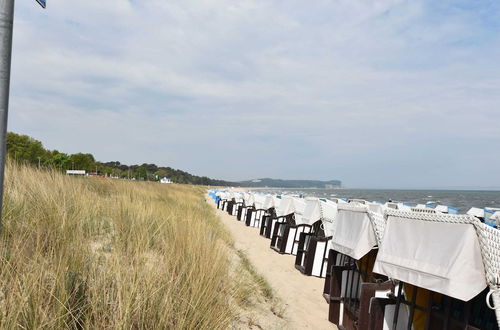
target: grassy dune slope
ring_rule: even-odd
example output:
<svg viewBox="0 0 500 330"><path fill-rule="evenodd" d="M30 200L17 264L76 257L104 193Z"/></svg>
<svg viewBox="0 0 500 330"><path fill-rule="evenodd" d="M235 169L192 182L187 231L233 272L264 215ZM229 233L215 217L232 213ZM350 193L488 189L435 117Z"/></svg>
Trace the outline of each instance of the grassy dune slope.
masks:
<svg viewBox="0 0 500 330"><path fill-rule="evenodd" d="M231 278L229 250L231 239L203 199L204 189L197 187L98 179L72 178L53 172L41 171L25 166L9 164L7 168L3 226L0 238L0 328L145 329L227 328L237 316L237 304L247 301L248 287Z"/></svg>

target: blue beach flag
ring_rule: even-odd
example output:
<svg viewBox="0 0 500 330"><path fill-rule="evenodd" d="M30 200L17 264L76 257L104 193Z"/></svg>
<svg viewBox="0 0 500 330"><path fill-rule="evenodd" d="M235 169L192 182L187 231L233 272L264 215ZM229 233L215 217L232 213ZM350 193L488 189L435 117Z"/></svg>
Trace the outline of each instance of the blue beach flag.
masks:
<svg viewBox="0 0 500 330"><path fill-rule="evenodd" d="M46 8L46 0L35 0L44 8Z"/></svg>

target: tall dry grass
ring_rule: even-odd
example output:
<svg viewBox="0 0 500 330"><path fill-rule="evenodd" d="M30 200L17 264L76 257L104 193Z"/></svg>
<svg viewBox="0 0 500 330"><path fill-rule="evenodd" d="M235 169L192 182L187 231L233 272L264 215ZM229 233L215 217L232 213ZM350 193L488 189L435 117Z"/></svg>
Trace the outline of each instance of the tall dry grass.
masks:
<svg viewBox="0 0 500 330"><path fill-rule="evenodd" d="M0 328L40 329L68 328L79 329L209 329L228 328L237 313L232 302L244 300L230 276L230 265L227 246L231 244L231 239L221 226L210 208L203 200L204 188L102 179L76 178L11 163L6 168L5 197L0 245Z"/></svg>

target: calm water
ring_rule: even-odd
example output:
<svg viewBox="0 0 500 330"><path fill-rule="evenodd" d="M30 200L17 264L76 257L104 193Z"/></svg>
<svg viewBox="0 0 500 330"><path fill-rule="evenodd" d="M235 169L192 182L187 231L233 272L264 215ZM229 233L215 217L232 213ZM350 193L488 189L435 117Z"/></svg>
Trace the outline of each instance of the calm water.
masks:
<svg viewBox="0 0 500 330"><path fill-rule="evenodd" d="M464 213L472 207L477 207L481 208L488 207L500 207L500 191L475 191L431 190L381 190L359 189L277 189L273 189L258 189L261 191L272 193L299 194L306 196L312 196L326 198L356 198L371 201L377 201L386 202L390 200L393 201L419 203L436 202L440 204L457 207L460 213Z"/></svg>

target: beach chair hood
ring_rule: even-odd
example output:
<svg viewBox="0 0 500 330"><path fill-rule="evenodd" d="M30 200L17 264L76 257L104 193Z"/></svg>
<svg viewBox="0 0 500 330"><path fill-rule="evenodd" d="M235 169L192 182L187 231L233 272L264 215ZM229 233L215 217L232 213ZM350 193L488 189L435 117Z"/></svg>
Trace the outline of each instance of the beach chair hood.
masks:
<svg viewBox="0 0 500 330"><path fill-rule="evenodd" d="M306 206L306 204L305 200L301 198L297 198L293 197L293 211L296 225L305 224L303 217Z"/></svg>
<svg viewBox="0 0 500 330"><path fill-rule="evenodd" d="M252 193L246 193L244 196L244 202L246 207L254 205L254 194Z"/></svg>
<svg viewBox="0 0 500 330"><path fill-rule="evenodd" d="M338 204L338 213L333 225L333 236L331 242L331 247L337 251L358 260L366 254L377 245L377 240L373 226L368 214L367 205L355 203Z"/></svg>
<svg viewBox="0 0 500 330"><path fill-rule="evenodd" d="M484 218L484 209L473 207L467 211L467 215L469 215L474 216L480 218Z"/></svg>
<svg viewBox="0 0 500 330"><path fill-rule="evenodd" d="M265 201L263 205L263 207L266 211L267 210L271 208L276 208L277 205L279 205L279 199L278 199L274 196L269 194L265 196Z"/></svg>
<svg viewBox="0 0 500 330"><path fill-rule="evenodd" d="M281 200L279 209L278 210L278 216L285 216L291 214L295 214L295 220L296 224L301 224L306 204L304 200L290 196L283 196Z"/></svg>
<svg viewBox="0 0 500 330"><path fill-rule="evenodd" d="M481 292L486 286L485 275L480 246L474 224L479 221L471 216L463 215L451 215L435 213L411 212L396 210L387 210L388 216L383 237L374 267L374 272L430 290L444 294L467 302Z"/></svg>
<svg viewBox="0 0 500 330"><path fill-rule="evenodd" d="M317 221L321 220L321 206L319 198L311 197L307 197L305 200L306 205L304 211L302 218L303 223L306 224L311 225Z"/></svg>
<svg viewBox="0 0 500 330"><path fill-rule="evenodd" d="M256 209L262 209L264 208L264 204L266 200L266 196L261 194L255 194L254 197L254 204Z"/></svg>

